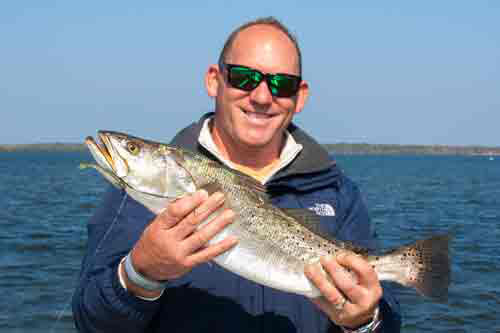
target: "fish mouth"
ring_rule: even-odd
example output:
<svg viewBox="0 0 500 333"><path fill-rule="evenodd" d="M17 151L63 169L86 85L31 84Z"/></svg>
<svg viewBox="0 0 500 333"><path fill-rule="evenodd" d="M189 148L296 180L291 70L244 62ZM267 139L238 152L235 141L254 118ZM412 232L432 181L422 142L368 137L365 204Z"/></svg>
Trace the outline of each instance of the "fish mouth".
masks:
<svg viewBox="0 0 500 333"><path fill-rule="evenodd" d="M156 147L161 144L131 136L123 133L108 131L99 131L96 140L90 135L84 140L96 163L80 163L80 169L94 168L116 187L125 189L134 195L154 197L162 199L176 199L188 192L194 192L196 188L192 188L182 182L189 174L180 163L178 159L183 157L174 153L176 149L166 146ZM128 143L134 142L142 147L147 146L152 146L153 154L165 154L163 161L170 160L170 165L166 167L162 171L163 178L159 179L158 184L152 182L147 172L143 170L137 173L134 172L134 164L129 167L128 154ZM176 163L175 168L184 169L185 173L168 170L174 168L173 163ZM178 180L174 178L180 175L182 179ZM139 163L139 167L144 167L144 163ZM149 160L147 155L145 160Z"/></svg>
<svg viewBox="0 0 500 333"><path fill-rule="evenodd" d="M101 167L116 174L118 173L116 159L117 155L114 151L113 146L109 138L102 132L98 132L98 137L99 143L94 138L90 136L85 139L85 142L94 158L100 167Z"/></svg>

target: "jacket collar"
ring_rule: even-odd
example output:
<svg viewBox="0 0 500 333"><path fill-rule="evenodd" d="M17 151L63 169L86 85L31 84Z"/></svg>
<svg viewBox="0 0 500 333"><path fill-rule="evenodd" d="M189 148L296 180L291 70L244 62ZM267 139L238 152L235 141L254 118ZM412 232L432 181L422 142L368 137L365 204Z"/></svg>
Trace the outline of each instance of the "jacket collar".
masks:
<svg viewBox="0 0 500 333"><path fill-rule="evenodd" d="M310 136L293 123L291 123L288 128L289 133L291 134L297 143L303 146L302 150L292 162L273 176L269 184L279 186L286 183L288 188L290 186L299 188L302 190L312 187L316 187L318 181L323 183L329 179L336 178L340 172L326 150ZM198 142L198 138L204 123L207 118L211 117L215 114L212 112L203 115L198 122L193 123L179 132L172 140L171 144L185 148L202 154L212 159L217 160L215 156L206 149Z"/></svg>

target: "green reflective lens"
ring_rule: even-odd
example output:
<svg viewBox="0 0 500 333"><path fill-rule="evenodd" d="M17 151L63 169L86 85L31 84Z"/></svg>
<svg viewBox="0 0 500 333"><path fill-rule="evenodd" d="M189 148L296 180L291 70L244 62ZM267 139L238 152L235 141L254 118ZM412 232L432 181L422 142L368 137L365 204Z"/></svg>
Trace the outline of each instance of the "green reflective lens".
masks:
<svg viewBox="0 0 500 333"><path fill-rule="evenodd" d="M234 86L241 89L246 90L252 90L262 81L262 77L260 76L252 70L248 68L242 67L233 67L230 71L230 83Z"/></svg>
<svg viewBox="0 0 500 333"><path fill-rule="evenodd" d="M298 89L300 81L292 77L285 75L279 74L275 74L277 75L273 75L269 82L270 89L276 89L276 95L277 95L281 92L296 92Z"/></svg>
<svg viewBox="0 0 500 333"><path fill-rule="evenodd" d="M247 91L250 91L254 89L265 79L267 83L269 91L273 96L282 97L290 97L295 95L299 88L301 80L300 76L297 76L289 74L265 74L255 69L244 66L228 64L224 64L228 72L228 83L235 88Z"/></svg>

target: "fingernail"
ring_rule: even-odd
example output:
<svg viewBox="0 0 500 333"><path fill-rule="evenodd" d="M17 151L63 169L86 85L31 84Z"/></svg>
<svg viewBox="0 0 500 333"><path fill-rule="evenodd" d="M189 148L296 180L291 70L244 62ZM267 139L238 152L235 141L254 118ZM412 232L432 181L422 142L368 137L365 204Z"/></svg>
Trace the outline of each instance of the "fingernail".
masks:
<svg viewBox="0 0 500 333"><path fill-rule="evenodd" d="M235 216L235 215L234 211L233 211L229 209L224 212L225 216L225 218L233 219Z"/></svg>
<svg viewBox="0 0 500 333"><path fill-rule="evenodd" d="M335 256L333 255L327 255L326 257L325 255L325 260L329 261L333 261L335 260Z"/></svg>
<svg viewBox="0 0 500 333"><path fill-rule="evenodd" d="M213 195L213 197L216 202L220 202L224 200L224 194L220 192L215 192Z"/></svg>
<svg viewBox="0 0 500 333"><path fill-rule="evenodd" d="M231 244L235 244L238 243L239 239L235 236L233 235L228 236L227 238Z"/></svg>
<svg viewBox="0 0 500 333"><path fill-rule="evenodd" d="M321 257L320 261L322 265L323 264L330 264L335 262L335 257L332 255L326 255L328 256Z"/></svg>
<svg viewBox="0 0 500 333"><path fill-rule="evenodd" d="M342 260L340 261L344 260L347 254L344 252L340 252L342 253L339 253L336 257L337 260Z"/></svg>
<svg viewBox="0 0 500 333"><path fill-rule="evenodd" d="M314 262L316 263L311 263L307 266L310 273L312 273L319 272L321 269L321 263L319 262Z"/></svg>
<svg viewBox="0 0 500 333"><path fill-rule="evenodd" d="M208 192L206 190L202 189L198 190L198 195L201 196L202 199L207 199L208 197Z"/></svg>

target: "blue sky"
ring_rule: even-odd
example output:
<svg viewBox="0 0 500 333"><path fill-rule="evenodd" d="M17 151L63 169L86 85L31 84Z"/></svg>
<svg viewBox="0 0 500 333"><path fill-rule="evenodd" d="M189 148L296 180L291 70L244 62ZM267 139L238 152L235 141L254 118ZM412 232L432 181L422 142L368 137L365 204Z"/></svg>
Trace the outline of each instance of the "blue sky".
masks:
<svg viewBox="0 0 500 333"><path fill-rule="evenodd" d="M111 129L166 142L180 129L214 106L204 91L203 76L208 65L215 62L227 35L241 23L262 16L273 15L282 20L297 36L303 52L304 78L310 83L311 95L305 110L295 118L296 123L309 131L322 143L355 142L408 144L500 145L500 2L493 1L322 1L216 1L207 2L183 1L3 1L0 7L0 143L79 142L100 129Z"/></svg>

